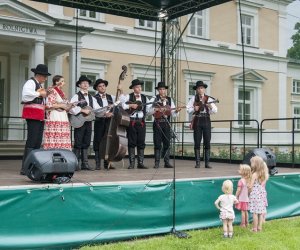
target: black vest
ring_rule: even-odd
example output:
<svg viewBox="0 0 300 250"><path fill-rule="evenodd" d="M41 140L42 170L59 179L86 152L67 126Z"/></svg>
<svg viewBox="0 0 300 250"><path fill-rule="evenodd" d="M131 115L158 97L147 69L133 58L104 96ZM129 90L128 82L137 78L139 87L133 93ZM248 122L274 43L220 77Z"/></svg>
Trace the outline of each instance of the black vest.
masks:
<svg viewBox="0 0 300 250"><path fill-rule="evenodd" d="M95 97L100 107L103 107L103 104L102 99L99 93L98 93L93 97ZM106 96L108 104L113 104L113 100L111 95L107 94L106 95Z"/></svg>
<svg viewBox="0 0 300 250"><path fill-rule="evenodd" d="M43 99L45 98L42 97L37 97L30 102L29 103L41 104L43 103ZM35 82L36 88L35 86L35 91L37 91L37 90L42 88L41 84L37 82L35 78L32 77L31 79Z"/></svg>
<svg viewBox="0 0 300 250"><path fill-rule="evenodd" d="M135 102L136 100L135 95L134 93L130 93L129 96L129 101L131 102ZM146 101L146 96L142 94L139 95L141 95L141 99L143 104L146 104L147 100ZM143 106L143 111L142 109L144 116L145 119L146 111L146 105Z"/></svg>
<svg viewBox="0 0 300 250"><path fill-rule="evenodd" d="M80 91L76 94L78 95L78 101L85 100L84 96ZM89 94L88 93L89 102L89 106L93 108L93 100L91 95ZM79 103L78 106L82 108L85 108L83 107L88 106L86 102L82 103Z"/></svg>
<svg viewBox="0 0 300 250"><path fill-rule="evenodd" d="M167 105L169 105L171 109L171 98L172 97L167 96ZM155 102L160 102L160 95L156 95ZM168 121L170 118L170 116L168 116Z"/></svg>

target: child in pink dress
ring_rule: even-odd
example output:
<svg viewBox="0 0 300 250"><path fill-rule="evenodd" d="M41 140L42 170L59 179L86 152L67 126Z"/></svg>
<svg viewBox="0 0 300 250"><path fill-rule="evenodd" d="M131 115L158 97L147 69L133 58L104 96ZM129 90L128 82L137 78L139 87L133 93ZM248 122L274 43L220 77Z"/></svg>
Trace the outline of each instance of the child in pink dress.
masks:
<svg viewBox="0 0 300 250"><path fill-rule="evenodd" d="M233 185L232 181L228 180L223 181L222 190L224 194L219 196L217 200L215 201L215 205L220 211L220 218L223 222L223 226L224 238L228 238L226 237L232 238L233 236L233 221L235 217L234 211L233 209L233 205L238 203L238 201L234 195L232 194L233 192Z"/></svg>
<svg viewBox="0 0 300 250"><path fill-rule="evenodd" d="M252 232L262 231L262 226L264 215L266 212L267 200L267 196L265 186L268 179L269 178L268 169L265 163L262 158L258 156L255 156L250 159L252 171L252 177L251 182L249 188L250 189L249 204L250 211L253 215L253 225Z"/></svg>
<svg viewBox="0 0 300 250"><path fill-rule="evenodd" d="M250 166L245 164L241 164L240 166L239 173L240 174L242 178L240 179L238 183L238 187L236 192L236 196L239 202L235 207L239 210L241 211L241 222L240 226L243 227L247 227L248 223L248 204L249 200L248 193L248 186L250 185L251 179L251 170Z"/></svg>

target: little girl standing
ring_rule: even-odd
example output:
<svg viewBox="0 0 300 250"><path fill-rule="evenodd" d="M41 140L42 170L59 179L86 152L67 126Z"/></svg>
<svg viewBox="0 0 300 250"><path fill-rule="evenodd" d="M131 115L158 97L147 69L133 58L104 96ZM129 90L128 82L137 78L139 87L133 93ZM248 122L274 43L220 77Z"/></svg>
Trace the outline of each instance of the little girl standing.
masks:
<svg viewBox="0 0 300 250"><path fill-rule="evenodd" d="M262 158L258 156L251 157L251 159L252 177L251 182L249 188L251 192L249 198L249 205L250 211L253 215L253 226L252 231L254 232L261 231L262 229L263 217L266 212L266 207L267 203L266 198L266 193L265 186L268 179L269 178L268 169Z"/></svg>
<svg viewBox="0 0 300 250"><path fill-rule="evenodd" d="M234 195L232 194L233 192L233 185L232 181L228 180L223 181L222 190L224 194L219 196L217 200L215 201L215 205L220 211L220 219L221 219L223 223L223 227L224 237L227 238L227 237L232 238L233 236L233 226L232 224L235 217L234 211L233 209L233 205L238 203L238 201Z"/></svg>
<svg viewBox="0 0 300 250"><path fill-rule="evenodd" d="M245 164L241 164L240 166L239 173L240 174L242 178L238 181L238 187L236 192L236 196L239 202L235 207L237 209L241 211L241 222L240 226L243 227L247 227L248 223L248 204L249 200L248 193L248 186L250 185L251 179L251 170L250 166Z"/></svg>

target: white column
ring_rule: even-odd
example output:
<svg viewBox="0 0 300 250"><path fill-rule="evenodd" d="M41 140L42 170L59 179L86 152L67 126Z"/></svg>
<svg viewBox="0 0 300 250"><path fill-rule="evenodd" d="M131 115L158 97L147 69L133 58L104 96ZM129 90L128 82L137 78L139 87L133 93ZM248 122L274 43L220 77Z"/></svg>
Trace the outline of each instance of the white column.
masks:
<svg viewBox="0 0 300 250"><path fill-rule="evenodd" d="M58 72L57 71L56 69L57 57L55 56L51 57L49 57L47 61L48 71L52 74L48 80L48 86L52 85L51 84L50 78L51 80L54 75L58 75L62 73Z"/></svg>
<svg viewBox="0 0 300 250"><path fill-rule="evenodd" d="M10 88L10 96L9 100L10 104L10 110L9 112L10 116L15 117L19 117L21 113L22 106L21 105L21 98L22 84L20 77L21 74L20 69L21 71L20 64L20 54L18 53L10 53L10 84L8 85ZM10 118L8 121L8 140L21 140L23 135L22 126L23 128L23 120L19 118Z"/></svg>
<svg viewBox="0 0 300 250"><path fill-rule="evenodd" d="M35 63L34 67L39 64L44 64L44 41L42 40L37 40L35 41L34 58L34 65Z"/></svg>
<svg viewBox="0 0 300 250"><path fill-rule="evenodd" d="M77 75L76 72L76 47L73 47L73 45L69 52L69 80L69 96L73 96L75 94L76 90L76 86L75 84L77 80L78 80L80 76L81 62L80 48L78 46L77 51Z"/></svg>
<svg viewBox="0 0 300 250"><path fill-rule="evenodd" d="M286 36L288 36L288 26L287 17L286 6L284 6L280 5L279 14L278 16L279 20L279 26L278 24L279 30L279 38L278 36L279 45L278 43L279 49L279 56L284 57L286 57L286 55L288 47L288 39L290 39Z"/></svg>

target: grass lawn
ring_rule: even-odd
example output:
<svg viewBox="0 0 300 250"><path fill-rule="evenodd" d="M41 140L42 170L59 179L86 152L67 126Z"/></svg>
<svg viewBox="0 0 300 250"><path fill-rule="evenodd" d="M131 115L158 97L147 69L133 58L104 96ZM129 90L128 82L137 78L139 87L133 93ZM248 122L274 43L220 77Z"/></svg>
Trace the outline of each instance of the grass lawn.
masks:
<svg viewBox="0 0 300 250"><path fill-rule="evenodd" d="M187 239L180 239L170 235L158 236L145 239L146 238L122 242L92 246L86 246L79 249L83 250L112 249L110 250L139 249L151 250L162 249L178 250L187 249L210 249L247 250L260 249L265 250L272 249L276 250L291 249L300 249L300 217L293 217L284 219L268 221L263 225L263 231L258 233L254 233L250 231L251 227L245 229L238 226L234 226L234 236L232 239L226 238L227 239L222 238L222 229L221 227L202 230L186 231L191 237Z"/></svg>

